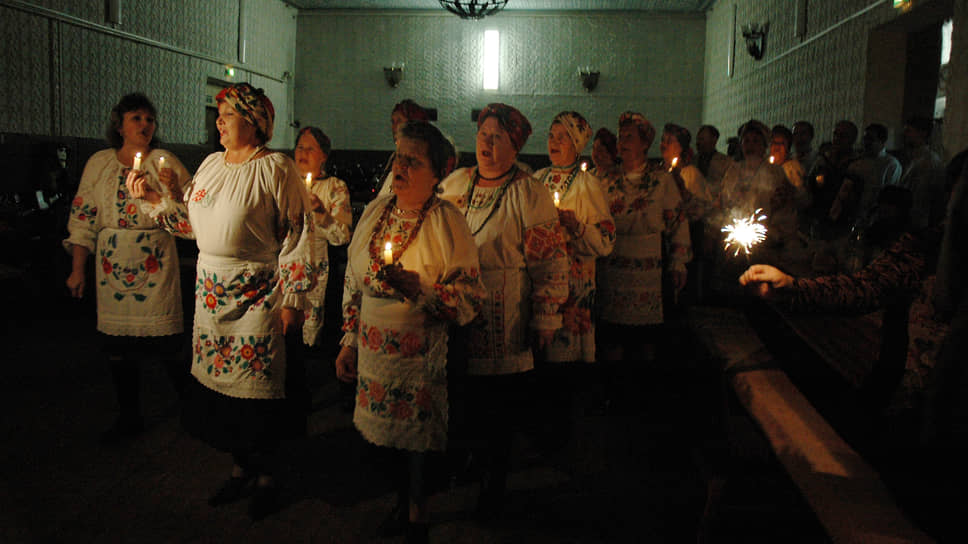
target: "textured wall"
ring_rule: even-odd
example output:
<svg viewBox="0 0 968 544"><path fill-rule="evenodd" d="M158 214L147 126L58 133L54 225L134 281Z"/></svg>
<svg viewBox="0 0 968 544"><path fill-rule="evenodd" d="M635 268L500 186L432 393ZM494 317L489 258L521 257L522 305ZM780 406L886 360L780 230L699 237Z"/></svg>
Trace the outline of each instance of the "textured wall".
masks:
<svg viewBox="0 0 968 544"><path fill-rule="evenodd" d="M522 152L546 154L546 130L554 115L567 108L581 112L595 128L605 125L615 130L618 114L629 109L640 111L658 125L673 121L695 128L701 119L705 22L701 15L648 15L640 13L597 14L593 15L560 12L541 15L504 13L481 22L464 21L444 12L315 11L301 13L298 21L295 88L296 118L303 124L321 125L339 149L390 149L389 118L394 103L409 97L425 106L438 108L438 122L463 150L472 150L475 128L470 112L490 102L506 102L524 111L536 131ZM480 65L484 29L498 29L501 33L500 90L482 91ZM591 93L584 92L577 73L578 65L591 65L601 71L599 86ZM394 90L384 82L382 68L394 62L406 62L402 83Z"/></svg>
<svg viewBox="0 0 968 544"><path fill-rule="evenodd" d="M901 117L899 112L879 112L874 108L865 108L865 89L868 79L868 39L872 30L883 24L898 18L899 14L886 0L809 0L805 35L802 39L795 36L796 9L794 0L719 0L707 14L707 30L703 121L718 126L723 134L719 147L725 147L725 136L733 133L740 124L754 116L769 124L783 123L789 125L802 118L814 121L818 142L828 139L836 120L847 118L859 124ZM770 23L766 55L757 62L747 53L740 27L750 21ZM727 63L734 6L737 12L736 52L733 77L727 75ZM963 112L964 92L948 99L949 110ZM946 127L946 148L959 145L947 133L957 131L964 134L965 128ZM953 48L952 63L965 63L967 57ZM955 33L966 31L963 25L955 21ZM901 128L894 123L888 123L893 132ZM871 74L871 81L876 81L878 74ZM917 4L912 15L921 8Z"/></svg>
<svg viewBox="0 0 968 544"><path fill-rule="evenodd" d="M22 10L0 4L0 37L8 50L0 59L0 94L0 132L101 138L110 108L125 92L144 91L159 107L160 137L169 142L196 144L206 140L204 125L205 85L209 78L225 80L225 64L237 65L235 81L247 81L264 88L276 106L278 128L272 145L287 148L291 143L291 80L283 77L284 72L294 72L296 11L277 0L245 0L244 16L248 26L248 52L245 65L237 62L239 0L122 0L121 24L115 28L136 38L114 35L104 17L104 0L39 0L28 4L56 12L53 17L41 10ZM70 22L74 17L88 24Z"/></svg>

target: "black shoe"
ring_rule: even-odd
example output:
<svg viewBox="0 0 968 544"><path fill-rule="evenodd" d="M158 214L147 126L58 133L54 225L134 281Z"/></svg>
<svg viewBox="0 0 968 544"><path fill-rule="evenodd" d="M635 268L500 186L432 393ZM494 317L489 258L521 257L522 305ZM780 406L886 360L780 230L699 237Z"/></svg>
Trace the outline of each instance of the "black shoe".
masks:
<svg viewBox="0 0 968 544"><path fill-rule="evenodd" d="M254 493L248 507L248 514L251 520L258 521L278 511L279 507L278 499L279 493L279 488L273 484L268 486L256 486Z"/></svg>
<svg viewBox="0 0 968 544"><path fill-rule="evenodd" d="M120 418L108 429L101 434L99 439L101 444L106 445L113 445L118 444L141 434L144 430L143 420L140 417L136 418Z"/></svg>
<svg viewBox="0 0 968 544"><path fill-rule="evenodd" d="M498 481L489 474L483 477L481 481L481 488L475 513L476 519L480 521L490 521L500 516L504 505L505 485L505 481Z"/></svg>
<svg viewBox="0 0 968 544"><path fill-rule="evenodd" d="M213 507L219 506L232 503L242 499L251 492L251 485L253 478L249 476L239 476L241 477L232 476L225 482L220 487L208 500L208 504Z"/></svg>
<svg viewBox="0 0 968 544"><path fill-rule="evenodd" d="M408 544L425 544L429 542L429 523L409 522L406 523L406 529L405 542Z"/></svg>
<svg viewBox="0 0 968 544"><path fill-rule="evenodd" d="M408 501L398 501L385 519L381 523L379 527L379 535L384 538L396 537L405 533L407 526L409 517L408 506Z"/></svg>

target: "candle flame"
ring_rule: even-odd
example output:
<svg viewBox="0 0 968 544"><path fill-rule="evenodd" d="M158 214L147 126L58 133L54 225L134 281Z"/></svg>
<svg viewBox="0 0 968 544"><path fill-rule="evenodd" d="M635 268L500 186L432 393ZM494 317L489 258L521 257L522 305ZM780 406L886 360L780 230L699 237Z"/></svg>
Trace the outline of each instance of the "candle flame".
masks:
<svg viewBox="0 0 968 544"><path fill-rule="evenodd" d="M385 251L392 251L392 243L390 242L386 242L385 247Z"/></svg>
<svg viewBox="0 0 968 544"><path fill-rule="evenodd" d="M306 175L305 182L308 188L311 185L312 181L312 173L307 173Z"/></svg>
<svg viewBox="0 0 968 544"><path fill-rule="evenodd" d="M554 205L557 207L559 205L560 201L559 193L556 190L553 195Z"/></svg>
<svg viewBox="0 0 968 544"><path fill-rule="evenodd" d="M580 166L582 172L587 171L588 164L586 163L588 162L582 162Z"/></svg>
<svg viewBox="0 0 968 544"><path fill-rule="evenodd" d="M742 250L749 256L751 247L763 241L766 237L767 229L761 222L767 218L766 215L761 215L762 209L758 209L747 218L734 219L732 224L724 226L721 231L727 234L725 239L724 249L728 250L735 247L734 257Z"/></svg>
<svg viewBox="0 0 968 544"><path fill-rule="evenodd" d="M135 157L137 159L141 159L142 157L142 153L140 152L136 152Z"/></svg>

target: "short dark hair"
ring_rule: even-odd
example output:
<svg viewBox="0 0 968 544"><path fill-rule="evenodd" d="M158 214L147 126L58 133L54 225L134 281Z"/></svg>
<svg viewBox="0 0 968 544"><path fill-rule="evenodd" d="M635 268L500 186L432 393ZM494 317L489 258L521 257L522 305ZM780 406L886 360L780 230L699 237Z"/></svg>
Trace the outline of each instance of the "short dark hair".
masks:
<svg viewBox="0 0 968 544"><path fill-rule="evenodd" d="M888 131L887 127L881 124L877 123L870 123L865 129L865 131L870 131L877 141L884 143L888 140Z"/></svg>
<svg viewBox="0 0 968 544"><path fill-rule="evenodd" d="M933 122L930 118L922 116L911 116L906 122L907 125L923 133L926 139L930 138L933 128Z"/></svg>
<svg viewBox="0 0 968 544"><path fill-rule="evenodd" d="M719 130L715 126L711 125L703 125L697 130L697 135L705 130L711 132L714 138L718 141L720 134Z"/></svg>
<svg viewBox="0 0 968 544"><path fill-rule="evenodd" d="M783 137L786 143L786 147L789 149L792 144L792 134L791 130L782 124L779 124L772 127L771 131L772 137L780 136Z"/></svg>
<svg viewBox="0 0 968 544"><path fill-rule="evenodd" d="M105 134L107 142L112 148L119 149L123 146L123 139L120 133L123 123L125 114L133 111L144 110L150 113L155 119L156 131L158 126L157 115L157 110L153 104L143 93L135 92L123 96L117 104L112 108L108 125ZM157 147L159 140L154 136L149 144L152 148Z"/></svg>
<svg viewBox="0 0 968 544"><path fill-rule="evenodd" d="M298 134L296 140L298 145L298 140L306 133L310 134L316 141L323 152L328 156L331 151L331 142L329 138L320 128L313 126L308 126L301 129Z"/></svg>
<svg viewBox="0 0 968 544"><path fill-rule="evenodd" d="M397 135L408 139L425 142L427 146L427 153L436 178L441 181L448 175L456 163L457 151L454 143L435 126L427 121L409 121L398 129Z"/></svg>
<svg viewBox="0 0 968 544"><path fill-rule="evenodd" d="M797 120L793 125L794 131L798 125L805 127L809 131L811 139L814 137L815 133L814 127L809 121L803 120Z"/></svg>
<svg viewBox="0 0 968 544"><path fill-rule="evenodd" d="M602 127L595 134L593 141L601 141L612 158L616 159L618 155L617 144L617 138L615 134L611 132L608 128Z"/></svg>

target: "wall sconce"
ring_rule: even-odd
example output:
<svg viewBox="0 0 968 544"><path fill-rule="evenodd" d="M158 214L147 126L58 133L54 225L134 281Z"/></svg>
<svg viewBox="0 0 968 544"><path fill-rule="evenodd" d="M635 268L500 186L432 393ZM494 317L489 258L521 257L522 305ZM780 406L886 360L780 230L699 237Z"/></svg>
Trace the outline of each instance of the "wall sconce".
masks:
<svg viewBox="0 0 968 544"><path fill-rule="evenodd" d="M592 70L588 65L584 67L579 67L579 74L582 84L582 86L586 92L592 92L596 87L599 80L600 72L596 70Z"/></svg>
<svg viewBox="0 0 968 544"><path fill-rule="evenodd" d="M746 42L748 53L756 60L761 60L765 52L766 38L769 28L769 22L759 25L754 22L743 26L742 34Z"/></svg>
<svg viewBox="0 0 968 544"><path fill-rule="evenodd" d="M402 79L402 74L404 66L404 63L392 63L391 67L383 67L384 77L388 85L392 88L396 88Z"/></svg>

